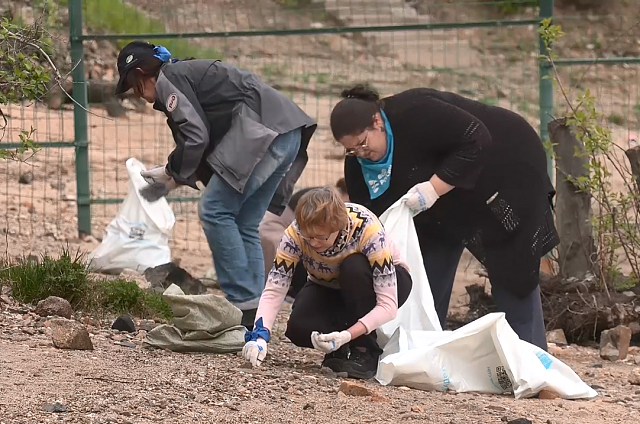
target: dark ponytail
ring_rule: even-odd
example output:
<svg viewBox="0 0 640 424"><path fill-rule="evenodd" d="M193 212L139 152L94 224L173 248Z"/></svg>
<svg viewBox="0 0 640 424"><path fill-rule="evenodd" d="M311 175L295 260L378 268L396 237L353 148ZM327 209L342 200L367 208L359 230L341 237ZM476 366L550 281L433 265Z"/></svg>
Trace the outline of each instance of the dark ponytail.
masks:
<svg viewBox="0 0 640 424"><path fill-rule="evenodd" d="M344 90L341 94L342 100L333 108L330 118L330 124L333 136L337 141L346 136L360 134L373 124L374 115L379 112L382 105L378 93L361 85L358 85L352 88Z"/></svg>

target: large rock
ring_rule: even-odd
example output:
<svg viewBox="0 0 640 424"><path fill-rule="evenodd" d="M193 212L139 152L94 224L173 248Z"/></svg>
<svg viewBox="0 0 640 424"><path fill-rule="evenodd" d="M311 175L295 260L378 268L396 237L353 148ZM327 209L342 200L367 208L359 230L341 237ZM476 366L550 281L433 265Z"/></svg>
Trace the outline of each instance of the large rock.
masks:
<svg viewBox="0 0 640 424"><path fill-rule="evenodd" d="M568 343L564 332L563 329L554 329L556 330L548 331L546 335L547 343L553 343L558 346L566 346Z"/></svg>
<svg viewBox="0 0 640 424"><path fill-rule="evenodd" d="M625 326L620 325L612 329L602 331L600 342L600 354L601 358L613 361L625 359L627 356L632 335L631 329Z"/></svg>
<svg viewBox="0 0 640 424"><path fill-rule="evenodd" d="M78 322L64 319L54 319L50 321L50 327L52 331L52 339L54 346L61 349L84 350L93 350L93 345L88 332L84 326Z"/></svg>
<svg viewBox="0 0 640 424"><path fill-rule="evenodd" d="M190 295L197 295L206 293L206 288L200 280L194 278L185 270L174 263L169 263L146 269L144 275L146 281L150 283L153 290L160 293L167 289L171 284L175 284L180 287L185 294Z"/></svg>
<svg viewBox="0 0 640 424"><path fill-rule="evenodd" d="M39 302L36 307L35 312L37 314L44 317L53 316L57 316L65 318L70 319L73 313L73 309L68 301L62 298L54 296L49 296L49 297Z"/></svg>

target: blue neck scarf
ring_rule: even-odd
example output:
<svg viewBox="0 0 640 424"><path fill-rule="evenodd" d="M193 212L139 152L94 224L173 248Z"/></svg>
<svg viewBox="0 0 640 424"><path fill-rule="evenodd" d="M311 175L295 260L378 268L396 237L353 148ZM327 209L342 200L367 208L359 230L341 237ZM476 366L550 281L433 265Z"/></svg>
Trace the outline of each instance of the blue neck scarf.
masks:
<svg viewBox="0 0 640 424"><path fill-rule="evenodd" d="M375 162L365 158L357 158L360 164L365 182L369 190L371 199L375 199L384 193L390 187L390 178L392 169L392 165L394 145L394 139L390 124L382 108L380 111L385 127L387 148L385 156L380 160Z"/></svg>

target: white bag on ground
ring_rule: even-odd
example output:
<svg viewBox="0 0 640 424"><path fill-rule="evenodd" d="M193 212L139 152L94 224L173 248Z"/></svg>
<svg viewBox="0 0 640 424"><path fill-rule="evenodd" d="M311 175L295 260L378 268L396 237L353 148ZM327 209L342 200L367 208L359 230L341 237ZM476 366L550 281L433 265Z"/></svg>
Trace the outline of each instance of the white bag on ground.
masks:
<svg viewBox="0 0 640 424"><path fill-rule="evenodd" d="M166 199L162 198L152 204L141 197L139 190L147 184L139 173L147 168L135 158L130 158L125 162L129 177L128 192L116 216L107 227L102 242L89 256L92 270L107 273L119 273L126 268L142 272L148 268L171 262L171 253L168 243L171 231L175 223L175 217Z"/></svg>
<svg viewBox="0 0 640 424"><path fill-rule="evenodd" d="M389 208L381 217L381 222L399 248L409 266L413 282L412 292L395 319L377 330L379 344L384 349L379 364L376 378L382 385L401 385L426 390L491 393L513 393L516 398L533 397L543 389L552 390L565 399L591 398L597 396L596 392L582 381L568 366L536 346L521 340L507 322L504 313L493 313L480 318L455 331L442 331L435 309L411 213L405 205L406 195Z"/></svg>
<svg viewBox="0 0 640 424"><path fill-rule="evenodd" d="M532 397L544 389L554 391L561 397L567 399L589 398L597 396L596 392L576 375L571 368L538 347L521 340L507 322L504 313L492 313L476 320L454 331L405 331L403 327L399 327L387 344L379 364L376 378L382 385L401 385L426 390L490 393L513 393L516 399Z"/></svg>
<svg viewBox="0 0 640 424"><path fill-rule="evenodd" d="M412 290L407 300L399 309L395 319L377 329L378 344L383 347L399 326L408 331L442 331L435 308L432 294L425 269L412 215L409 208L405 205L407 195L395 203L381 215L380 220L385 228L386 232L398 248L404 260L409 266L413 284Z"/></svg>

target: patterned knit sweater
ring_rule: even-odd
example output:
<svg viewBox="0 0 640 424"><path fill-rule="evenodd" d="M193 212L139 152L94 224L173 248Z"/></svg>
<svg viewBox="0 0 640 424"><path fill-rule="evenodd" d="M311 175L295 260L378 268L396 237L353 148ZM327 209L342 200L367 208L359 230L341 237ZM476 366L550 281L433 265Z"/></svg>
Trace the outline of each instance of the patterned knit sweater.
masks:
<svg viewBox="0 0 640 424"><path fill-rule="evenodd" d="M308 277L312 282L334 289L339 289L339 266L346 257L355 253L362 253L368 258L373 274L373 288L376 294L376 306L358 321L363 323L369 333L395 317L397 312L397 284L395 266L400 265L408 269L393 241L388 238L383 226L375 215L363 206L351 203L346 203L349 219L347 228L339 232L334 245L324 252L318 253L302 238L296 220L289 226L282 237L257 310L256 319L263 318L263 324L267 329L271 330L277 314L289 288L296 265L302 261L308 273Z"/></svg>

